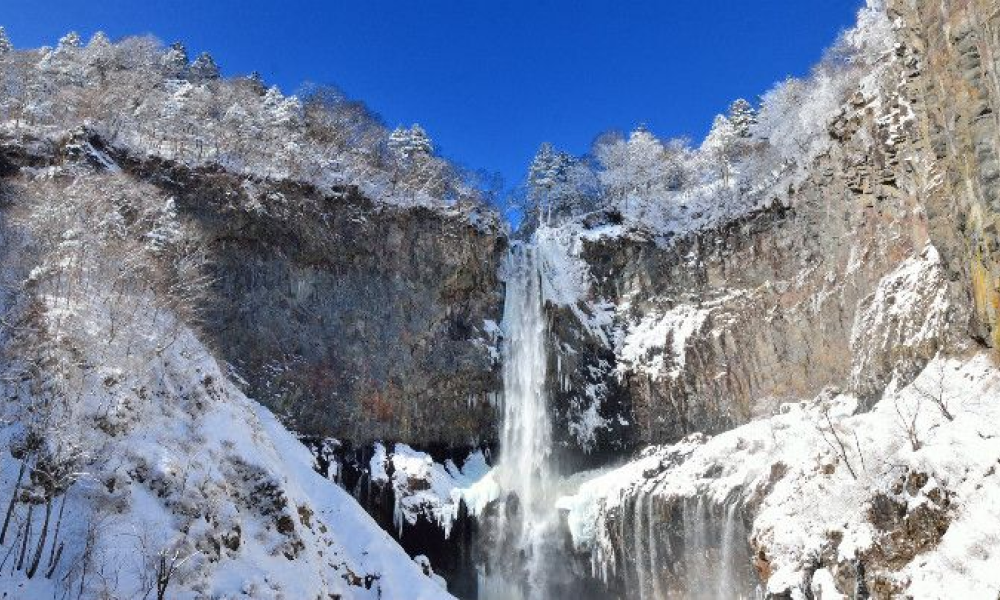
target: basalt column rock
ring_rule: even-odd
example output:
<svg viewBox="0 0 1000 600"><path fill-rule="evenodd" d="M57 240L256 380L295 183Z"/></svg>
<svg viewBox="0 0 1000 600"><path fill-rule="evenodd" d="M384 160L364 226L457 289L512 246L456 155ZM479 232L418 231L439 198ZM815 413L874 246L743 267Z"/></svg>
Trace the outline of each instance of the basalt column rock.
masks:
<svg viewBox="0 0 1000 600"><path fill-rule="evenodd" d="M495 399L500 390L497 322L502 314L503 286L497 271L507 246L505 230L497 215L479 206L457 206L453 208L399 207L373 201L350 187L328 195L309 185L287 181L249 181L220 169L190 169L165 161L118 156L127 171L172 193L181 216L199 223L211 267L211 291L201 300L206 334L252 397L268 406L302 434L333 437L359 445L386 438L416 445L468 446L495 440L496 422Z"/></svg>

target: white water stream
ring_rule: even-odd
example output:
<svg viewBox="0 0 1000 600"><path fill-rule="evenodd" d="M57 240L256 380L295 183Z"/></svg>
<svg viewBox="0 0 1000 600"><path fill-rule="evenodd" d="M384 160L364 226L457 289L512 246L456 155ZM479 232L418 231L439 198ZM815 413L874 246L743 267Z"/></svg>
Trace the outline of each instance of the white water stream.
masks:
<svg viewBox="0 0 1000 600"><path fill-rule="evenodd" d="M535 247L528 245L517 245L509 253L507 268L507 288L503 324L505 335L503 374L504 392L504 417L496 475L497 484L505 496L514 495L517 500L517 518L509 524L513 549L522 558L526 579L520 589L509 580L497 586L495 582L485 582L480 599L507 600L514 598L542 599L547 571L544 563L545 545L557 522L553 482L554 477L550 467L552 428L545 386L548 360L546 345L546 321L544 316L540 276Z"/></svg>
<svg viewBox="0 0 1000 600"><path fill-rule="evenodd" d="M478 600L550 600L553 578L567 567L552 558L558 556L559 514L555 504L565 481L552 468L552 424L546 386L548 360L547 333L538 250L532 244L514 245L506 264L507 286L504 314L503 422L498 461L492 473L501 498L512 499L500 511L496 526L502 533L488 553L488 568L480 571ZM696 600L716 600L748 597L737 590L746 589L742 571L736 565L749 562L739 538L745 537L734 506L729 507L720 523L701 500L683 508L683 547L671 549L671 544L656 534L663 529L651 501L641 494L636 501L631 523L633 544L632 556L637 588L631 591L638 600L664 600L675 597ZM662 579L675 559L686 565L681 595L670 591Z"/></svg>

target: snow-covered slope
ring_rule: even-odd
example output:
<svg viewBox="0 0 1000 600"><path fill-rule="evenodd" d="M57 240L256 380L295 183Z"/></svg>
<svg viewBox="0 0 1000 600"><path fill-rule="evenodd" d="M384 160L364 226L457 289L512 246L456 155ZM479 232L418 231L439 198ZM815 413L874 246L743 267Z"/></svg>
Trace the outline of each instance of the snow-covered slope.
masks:
<svg viewBox="0 0 1000 600"><path fill-rule="evenodd" d="M994 567L1000 558L1000 484L997 480L1000 440L1000 372L986 354L963 359L936 358L915 381L899 389L892 387L870 412L859 412L857 398L830 390L807 402L783 405L779 414L710 438L698 433L675 445L648 448L638 460L585 481L575 494L561 499L577 549L590 556L596 576L645 582L649 589L633 588L642 598L653 597L652 588L674 589L693 557L684 554L692 540L684 534L691 521L684 508L701 499L720 523L734 509L748 525L754 563L769 594L791 593L796 598L823 591L822 598L848 597L859 583L880 598L902 594L917 598L988 598L1000 593L1000 575ZM725 531L709 535L709 550L717 557L726 549ZM742 546L743 538L727 541Z"/></svg>
<svg viewBox="0 0 1000 600"><path fill-rule="evenodd" d="M346 598L440 598L451 597L425 574L344 490L314 472L312 454L264 408L247 398L228 382L215 362L187 328L170 333L171 319L161 315L162 328L149 329L131 350L146 363L143 369L123 370L123 357L98 356L89 372L81 376L79 396L57 413L65 422L47 424L49 436L25 456L30 468L41 469L39 461L73 460L73 473L67 490L51 499L61 518L57 539L54 514L46 541L39 540L43 505L50 497L32 470L22 486L23 503L16 506L5 546L14 557L25 538L29 549L41 548L44 567L30 579L18 572L1 580L10 597L58 597L63 590L84 590L84 597L109 593L117 597L141 597L163 572L161 558L176 571L170 579L167 597L306 598L331 595ZM0 496L12 496L22 461L4 457ZM22 449L28 429L22 419L3 428L3 445ZM94 313L86 317L94 338L74 341L84 348L100 348L105 329ZM35 507L31 531L23 537L28 508ZM168 349L156 352L168 335L176 336ZM20 396L21 410L37 398ZM59 560L49 566L54 547Z"/></svg>
<svg viewBox="0 0 1000 600"><path fill-rule="evenodd" d="M415 563L349 494L314 471L313 455L265 408L243 395L182 315L197 323L192 297L201 289L203 265L187 245L194 238L146 188L92 172L84 164L70 163L25 176L32 183L15 196L17 206L5 214L3 243L4 287L12 301L3 307L3 351L0 416L0 494L6 514L0 535L0 592L11 598L399 598L432 599L450 597L425 562Z"/></svg>

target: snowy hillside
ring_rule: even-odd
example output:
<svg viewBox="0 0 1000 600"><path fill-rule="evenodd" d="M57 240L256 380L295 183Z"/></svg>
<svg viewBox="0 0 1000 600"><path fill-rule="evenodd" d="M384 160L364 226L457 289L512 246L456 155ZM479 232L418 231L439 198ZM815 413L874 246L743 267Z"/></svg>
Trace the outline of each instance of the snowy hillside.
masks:
<svg viewBox="0 0 1000 600"><path fill-rule="evenodd" d="M797 597L842 597L832 583L865 579L856 569L860 563L885 586L869 592L879 595L903 594L916 598L988 598L1000 592L1000 576L994 568L1000 554L997 508L1000 504L997 470L1000 453L1000 415L995 401L1000 395L1000 373L985 354L965 359L935 359L914 382L900 389L891 388L870 412L859 411L857 398L831 390L810 401L782 406L779 414L710 438L698 433L675 445L646 448L641 459L584 481L575 494L561 499L577 549L588 554L597 577L635 577L649 586L640 596L653 598L652 585L668 589L675 584L661 574L668 563L690 561L691 515L671 508L703 500L721 524L727 513L746 523L757 571L767 575L767 593ZM739 541L724 530L712 530L705 549L715 556L738 548ZM676 517L682 549L675 555L656 555L656 548L665 548ZM714 576L722 578L724 565L715 567ZM627 560L629 555L646 557L639 561Z"/></svg>
<svg viewBox="0 0 1000 600"><path fill-rule="evenodd" d="M181 315L197 323L196 295L204 292L204 263L189 225L179 220L171 201L143 187L125 184L113 163L94 159L102 156L86 148L65 165L22 174L24 186L13 196L3 222L4 336L0 445L8 450L0 463L0 492L6 509L0 536L4 559L0 589L10 598L78 597L159 598L443 598L450 597L426 565L414 562L350 495L314 471L313 455L263 407L243 395Z"/></svg>

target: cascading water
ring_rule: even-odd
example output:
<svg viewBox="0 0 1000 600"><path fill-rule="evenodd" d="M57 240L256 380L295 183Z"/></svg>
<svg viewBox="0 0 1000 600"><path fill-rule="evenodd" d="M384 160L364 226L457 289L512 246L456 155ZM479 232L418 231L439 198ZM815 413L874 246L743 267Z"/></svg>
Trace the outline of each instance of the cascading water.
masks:
<svg viewBox="0 0 1000 600"><path fill-rule="evenodd" d="M746 543L746 531L739 516L738 502L729 502L713 510L711 504L703 496L685 501L683 507L683 534L684 586L686 600L743 600L757 597L757 593Z"/></svg>
<svg viewBox="0 0 1000 600"><path fill-rule="evenodd" d="M495 582L483 581L480 600L543 599L547 573L545 566L546 544L557 523L552 472L550 468L552 429L545 387L547 367L546 330L539 268L535 248L529 245L516 245L509 254L507 266L507 289L503 322L505 335L503 377L504 387L504 417L496 481L502 493L516 505L514 515L505 524L509 540L493 552L512 554L517 558L490 556L490 563L511 565L523 572L522 589L516 590L509 580L499 585Z"/></svg>
<svg viewBox="0 0 1000 600"><path fill-rule="evenodd" d="M560 546L560 521L556 501L565 481L552 466L553 427L547 393L548 350L541 263L537 248L531 244L514 244L506 263L506 294L504 314L503 420L498 461L491 475L501 501L488 527L493 532L486 548L486 563L479 573L478 600L552 600L565 596L568 556ZM719 516L701 499L683 504L680 538L672 542L653 498L642 492L637 497L626 525L632 538L631 565L635 578L627 593L638 600L664 600L671 598L696 600L749 599L752 586L743 526L735 503L726 505ZM681 580L676 579L676 565L680 565Z"/></svg>

